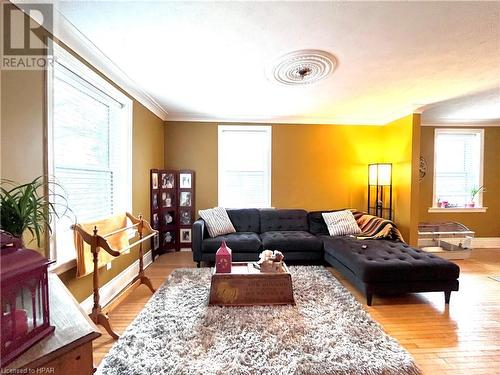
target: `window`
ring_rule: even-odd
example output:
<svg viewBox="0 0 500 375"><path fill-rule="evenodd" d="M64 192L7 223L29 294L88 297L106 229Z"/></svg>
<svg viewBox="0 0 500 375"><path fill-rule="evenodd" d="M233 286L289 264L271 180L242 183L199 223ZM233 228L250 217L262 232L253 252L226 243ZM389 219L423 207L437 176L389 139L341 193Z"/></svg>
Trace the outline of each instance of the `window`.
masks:
<svg viewBox="0 0 500 375"><path fill-rule="evenodd" d="M219 162L218 187L218 202L219 206L231 208L252 207L270 207L271 203L271 126L219 126L218 131L219 152L218 157Z"/></svg>
<svg viewBox="0 0 500 375"><path fill-rule="evenodd" d="M54 179L64 188L69 206L79 223L101 219L120 212L131 210L131 100L66 51L56 46L55 53L55 61L49 75L49 170ZM51 246L51 255L60 265L75 257L70 217L57 220Z"/></svg>
<svg viewBox="0 0 500 375"><path fill-rule="evenodd" d="M448 202L446 208L465 207L471 207L473 202L475 207L482 207L482 192L478 192L472 201L472 189L481 187L483 175L483 137L484 131L481 129L435 129L435 138L434 189L434 205L438 206L444 202Z"/></svg>

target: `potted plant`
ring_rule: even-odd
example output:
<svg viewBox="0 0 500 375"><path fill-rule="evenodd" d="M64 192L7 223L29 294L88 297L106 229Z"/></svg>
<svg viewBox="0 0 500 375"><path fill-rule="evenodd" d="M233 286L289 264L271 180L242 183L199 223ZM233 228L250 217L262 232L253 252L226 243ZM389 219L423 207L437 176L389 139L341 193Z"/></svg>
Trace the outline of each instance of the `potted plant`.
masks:
<svg viewBox="0 0 500 375"><path fill-rule="evenodd" d="M58 218L66 215L70 211L68 207L64 191L60 185L54 181L50 181L45 185L43 176L39 176L29 183L19 184L13 181L2 179L0 190L0 229L12 235L20 240L24 246L23 235L27 230L33 236L33 240L36 240L38 247L41 247L43 237L46 230L50 233L52 232L51 223L54 216Z"/></svg>
<svg viewBox="0 0 500 375"><path fill-rule="evenodd" d="M441 198L438 198L437 203L437 207L442 208L447 208L449 203L449 202L445 200L441 200Z"/></svg>
<svg viewBox="0 0 500 375"><path fill-rule="evenodd" d="M484 191L484 186L476 187L475 185L471 190L471 196L470 203L468 203L467 202L466 207L470 208L474 208L475 206L475 198L477 194L483 191Z"/></svg>

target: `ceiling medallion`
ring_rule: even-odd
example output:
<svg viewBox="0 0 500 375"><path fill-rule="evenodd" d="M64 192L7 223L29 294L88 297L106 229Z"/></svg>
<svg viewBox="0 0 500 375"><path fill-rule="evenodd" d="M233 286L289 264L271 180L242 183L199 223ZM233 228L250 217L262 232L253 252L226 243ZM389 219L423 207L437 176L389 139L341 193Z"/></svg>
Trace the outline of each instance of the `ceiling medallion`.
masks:
<svg viewBox="0 0 500 375"><path fill-rule="evenodd" d="M277 60L269 75L274 80L281 84L289 86L298 86L307 85L318 82L327 78L332 73L336 66L337 62L334 56L326 51L309 49L311 50L301 50L292 52L284 55Z"/></svg>

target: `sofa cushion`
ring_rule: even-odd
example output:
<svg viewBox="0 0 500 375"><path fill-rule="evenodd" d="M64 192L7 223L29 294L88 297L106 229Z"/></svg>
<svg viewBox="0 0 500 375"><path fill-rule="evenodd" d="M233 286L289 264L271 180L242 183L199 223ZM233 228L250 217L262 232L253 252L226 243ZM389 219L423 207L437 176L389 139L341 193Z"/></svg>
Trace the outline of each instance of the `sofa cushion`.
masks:
<svg viewBox="0 0 500 375"><path fill-rule="evenodd" d="M404 243L385 240L360 240L346 236L319 236L324 244L324 251L336 259L349 269L359 278L365 282L370 283L408 281L440 281L455 280L459 277L459 268L456 264L432 254L428 254L424 250L415 249Z"/></svg>
<svg viewBox="0 0 500 375"><path fill-rule="evenodd" d="M230 247L233 253L244 252L257 252L261 251L262 247L261 241L257 233L250 232L236 232L211 238L207 238L203 240L202 245L202 251L206 253L215 253L219 248L223 240L226 241L227 246Z"/></svg>
<svg viewBox="0 0 500 375"><path fill-rule="evenodd" d="M316 251L321 252L323 245L320 239L306 231L270 231L261 234L260 236L262 241L263 248L270 250L278 250L284 252L295 252Z"/></svg>
<svg viewBox="0 0 500 375"><path fill-rule="evenodd" d="M258 209L227 209L227 212L230 219L237 232L251 232L260 233L260 214Z"/></svg>
<svg viewBox="0 0 500 375"><path fill-rule="evenodd" d="M308 231L307 214L306 210L292 209L261 209L260 213L261 233L272 231Z"/></svg>
<svg viewBox="0 0 500 375"><path fill-rule="evenodd" d="M199 210L198 212L200 216L204 219L210 237L216 237L222 235L236 232L236 231L227 213L225 208L221 207L216 207L211 209Z"/></svg>
<svg viewBox="0 0 500 375"><path fill-rule="evenodd" d="M361 231L351 211L347 210L343 210L343 211L324 213L322 215L326 224L327 224L328 229L330 236L359 234Z"/></svg>
<svg viewBox="0 0 500 375"><path fill-rule="evenodd" d="M310 232L315 235L328 235L329 233L327 226L322 215L324 213L336 212L346 210L342 209L340 210L317 211L312 211L307 214L307 218Z"/></svg>

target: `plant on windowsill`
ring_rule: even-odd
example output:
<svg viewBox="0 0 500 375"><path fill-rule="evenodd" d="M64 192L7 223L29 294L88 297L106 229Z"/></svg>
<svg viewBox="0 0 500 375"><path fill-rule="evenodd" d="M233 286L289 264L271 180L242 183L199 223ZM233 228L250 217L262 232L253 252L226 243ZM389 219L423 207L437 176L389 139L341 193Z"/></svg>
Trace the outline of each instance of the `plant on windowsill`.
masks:
<svg viewBox="0 0 500 375"><path fill-rule="evenodd" d="M43 176L39 176L29 183L19 184L13 181L4 179L1 180L0 195L0 229L4 232L6 232L17 238L24 247L23 235L27 231L31 234L33 238L30 242L36 239L37 246L41 248L44 232L52 233L51 223L53 216L60 218L68 215L71 211L68 206L67 199L63 189L57 182L52 181L44 182ZM52 201L49 201L49 196Z"/></svg>
<svg viewBox="0 0 500 375"><path fill-rule="evenodd" d="M483 192L484 192L484 186L479 186L481 187L473 187L471 190L471 196L470 203L467 203L466 206L468 208L474 208L475 206L475 198L478 193Z"/></svg>
<svg viewBox="0 0 500 375"><path fill-rule="evenodd" d="M437 203L437 207L440 208L449 208L449 202L446 200L441 200L441 198L438 198Z"/></svg>

